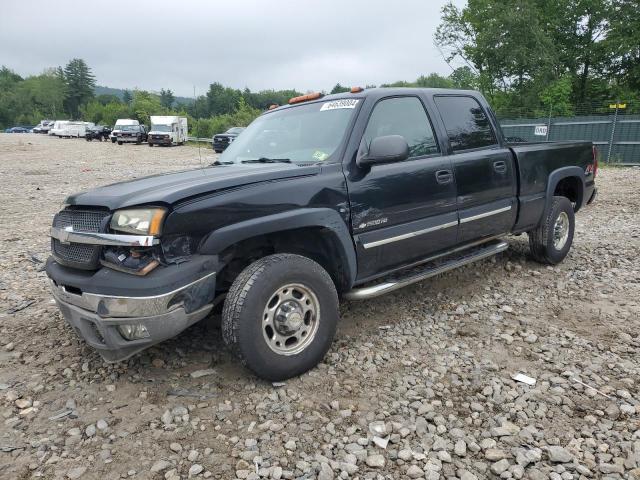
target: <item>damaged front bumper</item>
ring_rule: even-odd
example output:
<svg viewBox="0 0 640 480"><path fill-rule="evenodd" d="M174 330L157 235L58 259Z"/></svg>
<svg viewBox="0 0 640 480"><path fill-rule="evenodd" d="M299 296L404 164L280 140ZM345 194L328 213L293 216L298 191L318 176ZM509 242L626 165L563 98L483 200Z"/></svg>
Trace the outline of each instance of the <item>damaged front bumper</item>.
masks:
<svg viewBox="0 0 640 480"><path fill-rule="evenodd" d="M217 257L195 255L193 259L184 263L158 268L143 278L105 268L94 271L81 271L61 266L52 257L47 261L46 270L55 300L66 320L80 337L99 352L106 361L115 362L124 360L153 345L175 336L193 324L206 317L212 311L215 292Z"/></svg>

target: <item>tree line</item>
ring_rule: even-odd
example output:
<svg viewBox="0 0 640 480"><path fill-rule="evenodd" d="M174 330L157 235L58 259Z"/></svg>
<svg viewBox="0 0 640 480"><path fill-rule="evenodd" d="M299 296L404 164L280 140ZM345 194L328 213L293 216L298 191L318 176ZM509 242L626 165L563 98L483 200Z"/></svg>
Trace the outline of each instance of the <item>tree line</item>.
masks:
<svg viewBox="0 0 640 480"><path fill-rule="evenodd" d="M43 119L69 119L89 121L99 124L113 125L118 118L133 118L148 125L150 115L179 115L188 117L191 134L200 137L208 137L234 126L246 126L263 111L273 104L285 104L289 98L302 94L294 90L270 90L254 92L248 89L241 90L225 87L219 83L212 83L207 92L188 103L177 102L174 93L169 89L162 89L157 93L141 90L125 90L121 96L110 94L95 95L96 77L83 59L73 59L64 67L50 68L40 74L23 78L4 65L0 70L0 128L16 125L34 125Z"/></svg>
<svg viewBox="0 0 640 480"><path fill-rule="evenodd" d="M450 3L443 8L441 22L434 37L436 46L440 49L448 62L466 65L474 80L474 86L484 92L496 110L506 112L517 109L525 109L547 113L552 107L555 115L573 115L577 110L587 113L597 100L622 101L637 105L640 98L640 2L636 0L470 0L461 8Z"/></svg>

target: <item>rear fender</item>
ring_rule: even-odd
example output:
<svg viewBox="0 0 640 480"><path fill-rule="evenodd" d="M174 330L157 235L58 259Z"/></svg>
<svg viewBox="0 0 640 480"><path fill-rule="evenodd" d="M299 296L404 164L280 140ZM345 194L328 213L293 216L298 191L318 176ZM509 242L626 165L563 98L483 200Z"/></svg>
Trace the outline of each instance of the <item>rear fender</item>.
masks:
<svg viewBox="0 0 640 480"><path fill-rule="evenodd" d="M586 189L585 180L585 172L581 167L573 166L569 166L558 169L552 172L549 176L546 193L545 206L545 214L551 206L553 197L556 189L561 180L571 177L576 177L580 180L581 186L576 203L575 210L577 212L581 208L584 203L584 193Z"/></svg>

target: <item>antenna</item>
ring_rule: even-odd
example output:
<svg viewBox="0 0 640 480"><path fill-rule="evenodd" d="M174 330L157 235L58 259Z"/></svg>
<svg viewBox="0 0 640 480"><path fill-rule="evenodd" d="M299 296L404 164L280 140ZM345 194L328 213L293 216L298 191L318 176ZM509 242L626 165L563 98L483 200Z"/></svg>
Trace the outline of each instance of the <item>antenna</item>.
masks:
<svg viewBox="0 0 640 480"><path fill-rule="evenodd" d="M194 113L196 118L196 122L198 121L197 102L195 85L193 86L194 108ZM199 137L196 137L196 141L198 145L198 154L201 167L201 168L205 168L204 167L202 160L201 151L201 147ZM198 134L198 132L196 129L196 134Z"/></svg>

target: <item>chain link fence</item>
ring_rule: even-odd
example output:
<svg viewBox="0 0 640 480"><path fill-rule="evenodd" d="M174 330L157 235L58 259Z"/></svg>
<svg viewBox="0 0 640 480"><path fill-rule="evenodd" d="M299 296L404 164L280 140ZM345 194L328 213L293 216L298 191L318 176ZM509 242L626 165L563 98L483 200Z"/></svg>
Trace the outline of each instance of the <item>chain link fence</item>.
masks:
<svg viewBox="0 0 640 480"><path fill-rule="evenodd" d="M505 136L512 142L551 141L566 141L573 140L592 141L598 149L601 162L630 165L640 165L640 104L621 101L605 101L591 102L573 107L564 106L560 108L549 107L547 113L542 110L500 110L496 112Z"/></svg>

